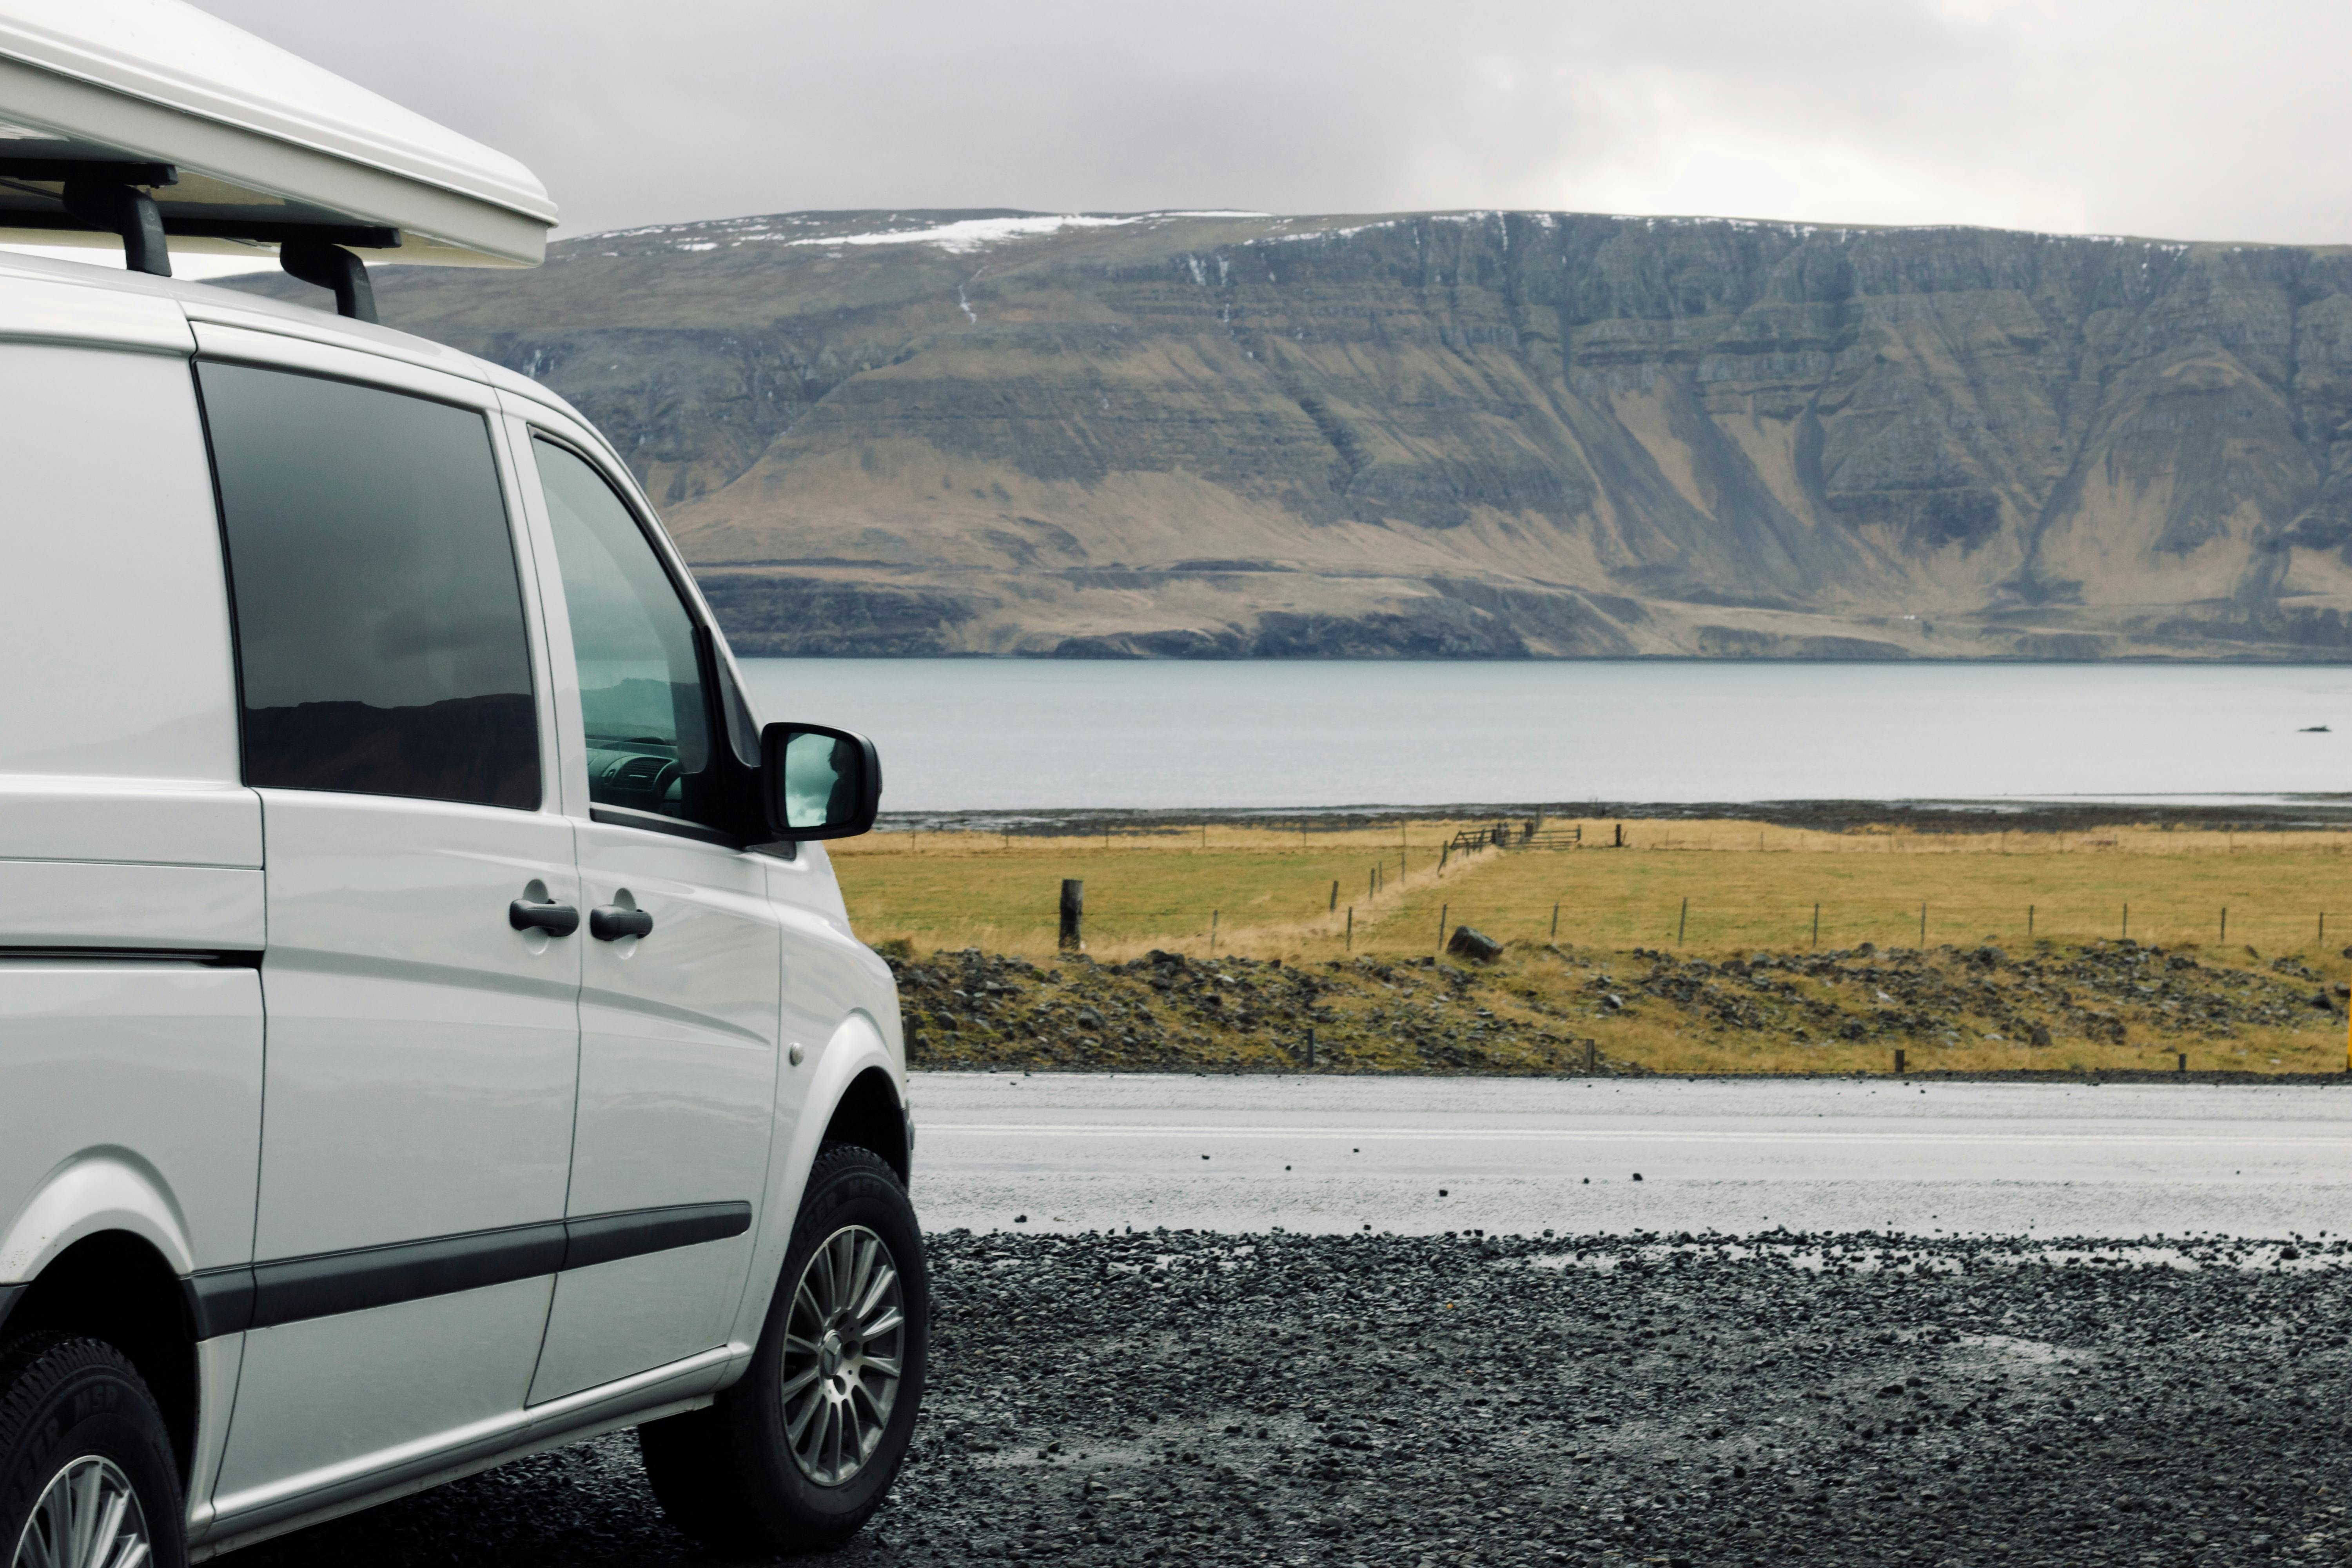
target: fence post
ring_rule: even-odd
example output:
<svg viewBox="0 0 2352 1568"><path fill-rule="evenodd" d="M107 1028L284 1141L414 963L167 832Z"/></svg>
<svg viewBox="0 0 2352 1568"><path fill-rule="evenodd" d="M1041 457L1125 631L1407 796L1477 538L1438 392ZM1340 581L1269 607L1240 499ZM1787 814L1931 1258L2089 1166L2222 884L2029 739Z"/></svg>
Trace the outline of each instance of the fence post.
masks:
<svg viewBox="0 0 2352 1568"><path fill-rule="evenodd" d="M2119 935L2120 939L2128 940L2128 903L2125 902L2122 906L2121 926Z"/></svg>
<svg viewBox="0 0 2352 1568"><path fill-rule="evenodd" d="M1346 928L1345 951L1352 951L1352 939L1353 908L1349 906L1347 912L1347 924Z"/></svg>
<svg viewBox="0 0 2352 1568"><path fill-rule="evenodd" d="M1339 889L1339 883L1338 879L1333 880L1329 899L1329 912L1337 912L1339 907L1337 901Z"/></svg>
<svg viewBox="0 0 2352 1568"><path fill-rule="evenodd" d="M1450 905L1442 904L1440 920L1438 923L1438 947L1440 952L1444 951L1445 941L1445 930Z"/></svg>
<svg viewBox="0 0 2352 1568"><path fill-rule="evenodd" d="M1550 928L1550 940L1556 942L1557 938L1560 904L1556 900L1552 915Z"/></svg>
<svg viewBox="0 0 2352 1568"><path fill-rule="evenodd" d="M2187 1052L2179 1052L2177 1056L2177 1072L2185 1074L2187 1070Z"/></svg>
<svg viewBox="0 0 2352 1568"><path fill-rule="evenodd" d="M1306 1066L1310 1069L1316 1065L1316 1030L1310 1026L1306 1033Z"/></svg>
<svg viewBox="0 0 2352 1568"><path fill-rule="evenodd" d="M1919 943L1922 949L1926 947L1927 922L1927 904L1923 901L1920 910L1919 931Z"/></svg>
<svg viewBox="0 0 2352 1568"><path fill-rule="evenodd" d="M1615 826L1614 834L1614 847L1624 847L1623 825L1618 822Z"/></svg>
<svg viewBox="0 0 2352 1568"><path fill-rule="evenodd" d="M1220 911L1213 909L1211 930L1209 935L1209 953L1213 958L1215 950Z"/></svg>
<svg viewBox="0 0 2352 1568"><path fill-rule="evenodd" d="M2029 904L2028 935L2031 940L2034 932L2035 914L2035 906Z"/></svg>
<svg viewBox="0 0 2352 1568"><path fill-rule="evenodd" d="M1906 1068L1906 1050L1901 1047L1896 1047L1894 1052L1894 1073L1897 1076L1904 1075Z"/></svg>
<svg viewBox="0 0 2352 1568"><path fill-rule="evenodd" d="M2227 906L2221 906L2220 915L2220 933L2219 940L2225 942L2227 934Z"/></svg>
<svg viewBox="0 0 2352 1568"><path fill-rule="evenodd" d="M1585 1043L1585 1071L1588 1077L1593 1075L1597 1068L1597 1040L1589 1038Z"/></svg>
<svg viewBox="0 0 2352 1568"><path fill-rule="evenodd" d="M1817 901L1813 907L1811 945L1814 949L1818 949L1820 917L1820 905Z"/></svg>
<svg viewBox="0 0 2352 1568"><path fill-rule="evenodd" d="M1678 922L1676 942L1678 946L1682 944L1686 928L1688 902L1688 899L1685 895L1681 901L1681 909Z"/></svg>
<svg viewBox="0 0 2352 1568"><path fill-rule="evenodd" d="M1059 950L1066 952L1082 951L1083 880L1064 879L1061 883L1059 905Z"/></svg>

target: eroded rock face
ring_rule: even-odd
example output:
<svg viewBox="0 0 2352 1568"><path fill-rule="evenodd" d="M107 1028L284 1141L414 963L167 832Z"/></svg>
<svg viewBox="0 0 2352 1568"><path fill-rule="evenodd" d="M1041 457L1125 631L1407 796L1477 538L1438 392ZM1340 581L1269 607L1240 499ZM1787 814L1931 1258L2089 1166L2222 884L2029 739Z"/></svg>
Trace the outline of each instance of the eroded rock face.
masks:
<svg viewBox="0 0 2352 1568"><path fill-rule="evenodd" d="M392 269L378 289L385 319L532 374L581 405L631 460L749 645L769 652L1019 651L1161 657L1626 654L2082 657L2156 650L2312 658L2352 649L2352 258L2329 251L1944 229L1871 230L1547 214L1414 215L1375 220L1158 217L993 238L959 214L792 214L564 242L539 274Z"/></svg>

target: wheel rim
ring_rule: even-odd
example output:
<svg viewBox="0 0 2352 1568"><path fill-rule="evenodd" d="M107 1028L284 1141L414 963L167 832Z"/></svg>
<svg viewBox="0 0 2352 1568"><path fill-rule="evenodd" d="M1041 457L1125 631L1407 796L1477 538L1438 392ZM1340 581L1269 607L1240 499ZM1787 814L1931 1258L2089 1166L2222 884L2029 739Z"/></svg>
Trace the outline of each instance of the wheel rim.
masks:
<svg viewBox="0 0 2352 1568"><path fill-rule="evenodd" d="M107 1458L89 1456L74 1460L53 1479L34 1508L16 1547L12 1568L144 1568L151 1563L151 1543L140 1502L125 1474Z"/></svg>
<svg viewBox="0 0 2352 1568"><path fill-rule="evenodd" d="M834 1232L813 1254L794 1287L785 1334L781 1396L788 1444L801 1474L819 1487L839 1487L854 1479L879 1448L897 1402L903 1376L906 1321L901 1278L887 1243L873 1230L853 1225Z"/></svg>

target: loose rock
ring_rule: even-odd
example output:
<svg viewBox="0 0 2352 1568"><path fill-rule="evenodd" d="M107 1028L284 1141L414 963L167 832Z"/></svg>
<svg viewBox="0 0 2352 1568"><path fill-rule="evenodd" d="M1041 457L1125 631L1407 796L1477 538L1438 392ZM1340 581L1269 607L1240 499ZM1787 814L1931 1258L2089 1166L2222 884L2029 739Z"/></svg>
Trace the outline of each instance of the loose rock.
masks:
<svg viewBox="0 0 2352 1568"><path fill-rule="evenodd" d="M1969 1564L2336 1563L2349 1558L2352 1277L2344 1241L2208 1242L2151 1251L2094 1242L1932 1240L1876 1235L1635 1237L955 1234L932 1238L939 1331L931 1391L912 1458L891 1502L836 1563L854 1564L1345 1563ZM626 1435L596 1439L240 1553L240 1568L337 1563L599 1567L709 1562L660 1520Z"/></svg>

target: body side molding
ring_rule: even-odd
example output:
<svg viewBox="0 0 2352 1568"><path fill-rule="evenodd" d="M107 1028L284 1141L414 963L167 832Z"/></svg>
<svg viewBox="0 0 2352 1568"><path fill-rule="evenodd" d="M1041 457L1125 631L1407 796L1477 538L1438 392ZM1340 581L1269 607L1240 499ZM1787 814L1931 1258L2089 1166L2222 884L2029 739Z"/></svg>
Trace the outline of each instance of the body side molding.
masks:
<svg viewBox="0 0 2352 1568"><path fill-rule="evenodd" d="M589 1215L198 1272L183 1280L199 1340L491 1286L738 1236L749 1229L753 1210L748 1201L731 1201Z"/></svg>
<svg viewBox="0 0 2352 1568"><path fill-rule="evenodd" d="M259 949L205 949L170 947L88 947L34 945L0 946L0 960L65 961L144 963L165 962L192 963L210 967L259 968L263 954Z"/></svg>
<svg viewBox="0 0 2352 1568"><path fill-rule="evenodd" d="M737 1236L749 1230L752 1211L749 1202L739 1201L646 1209L573 1218L565 1222L567 1242L562 1266L566 1270Z"/></svg>

